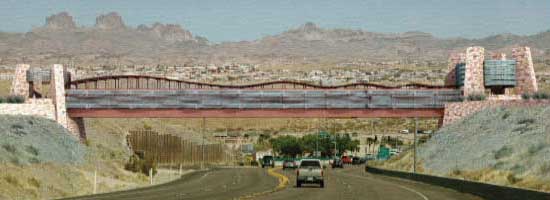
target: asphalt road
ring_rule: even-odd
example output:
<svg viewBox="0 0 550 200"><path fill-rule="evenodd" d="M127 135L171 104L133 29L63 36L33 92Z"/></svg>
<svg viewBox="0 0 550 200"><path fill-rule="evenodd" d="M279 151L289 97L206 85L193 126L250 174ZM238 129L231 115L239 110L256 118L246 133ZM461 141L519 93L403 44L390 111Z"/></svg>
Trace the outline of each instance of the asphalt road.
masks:
<svg viewBox="0 0 550 200"><path fill-rule="evenodd" d="M181 179L168 183L151 187L133 190L111 193L88 196L71 198L69 199L88 200L174 200L197 199L203 200L216 199L234 199L254 193L271 190L278 185L278 180L274 177L268 175L267 170L259 168L243 168L239 169L219 169L192 173L184 176Z"/></svg>
<svg viewBox="0 0 550 200"><path fill-rule="evenodd" d="M439 187L411 181L364 173L362 167L351 167L344 169L325 169L325 188L320 188L316 185L305 185L300 188L295 187L295 170L277 171L288 177L290 182L286 189L253 197L254 199L279 200L291 200L304 199L321 200L325 199L330 200L344 199L349 200L355 199L370 200L455 200L480 200L480 198L470 195ZM203 172L198 172L186 175L182 179L169 183L148 188L105 194L73 198L85 200L98 199L133 199L137 200L152 199L166 200L175 199L235 199L256 193L271 191L278 185L278 180L268 174L266 169L256 168L243 168L241 169L221 169Z"/></svg>
<svg viewBox="0 0 550 200"><path fill-rule="evenodd" d="M321 188L317 185L307 185L297 189L295 181L295 172L291 170L281 172L288 177L290 181L289 186L283 191L272 193L266 196L259 197L256 199L277 200L309 199L314 200L322 199L333 200L340 199L351 200L355 199L368 200L481 200L481 198L436 186L405 180L369 174L364 172L364 166L359 166L355 167L348 167L344 169L326 169L325 182L325 188Z"/></svg>

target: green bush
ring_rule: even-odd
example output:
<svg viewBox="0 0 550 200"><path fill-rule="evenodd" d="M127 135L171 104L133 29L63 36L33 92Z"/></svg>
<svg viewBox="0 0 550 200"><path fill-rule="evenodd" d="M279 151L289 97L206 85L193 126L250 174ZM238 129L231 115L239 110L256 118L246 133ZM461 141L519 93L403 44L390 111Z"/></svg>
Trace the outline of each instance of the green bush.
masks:
<svg viewBox="0 0 550 200"><path fill-rule="evenodd" d="M157 174L157 167L154 161L141 159L136 155L133 156L129 158L131 159L125 164L125 168L126 170L138 173L142 173L146 175L147 176L149 176L149 171L151 168L153 172L153 176Z"/></svg>
<svg viewBox="0 0 550 200"><path fill-rule="evenodd" d="M539 100L546 99L550 99L550 94L543 92L537 92L533 94L532 98L535 99Z"/></svg>
<svg viewBox="0 0 550 200"><path fill-rule="evenodd" d="M0 105L2 103L6 103L6 99L4 97L0 97Z"/></svg>
<svg viewBox="0 0 550 200"><path fill-rule="evenodd" d="M10 144L3 144L2 147L3 148L8 152L12 154L15 154L17 152L17 148L14 145Z"/></svg>
<svg viewBox="0 0 550 200"><path fill-rule="evenodd" d="M460 96L461 97L458 97L454 99L453 99L449 102L463 102L464 101L464 97Z"/></svg>
<svg viewBox="0 0 550 200"><path fill-rule="evenodd" d="M6 99L7 103L24 103L25 99L24 97L20 96L8 96Z"/></svg>
<svg viewBox="0 0 550 200"><path fill-rule="evenodd" d="M484 101L486 98L487 97L483 94L472 94L467 97L468 101Z"/></svg>
<svg viewBox="0 0 550 200"><path fill-rule="evenodd" d="M26 147L26 151L31 154L35 156L38 156L39 154L39 150L35 147L31 145L29 145Z"/></svg>
<svg viewBox="0 0 550 200"><path fill-rule="evenodd" d="M525 93L521 95L522 99L527 100L531 99L532 97L532 95L528 93Z"/></svg>

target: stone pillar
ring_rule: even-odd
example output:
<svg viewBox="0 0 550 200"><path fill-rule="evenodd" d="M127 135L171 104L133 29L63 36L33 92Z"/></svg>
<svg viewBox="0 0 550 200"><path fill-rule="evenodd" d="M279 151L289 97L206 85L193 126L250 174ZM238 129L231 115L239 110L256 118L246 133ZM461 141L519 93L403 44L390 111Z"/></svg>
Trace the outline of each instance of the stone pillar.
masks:
<svg viewBox="0 0 550 200"><path fill-rule="evenodd" d="M14 95L19 96L23 96L26 100L29 96L29 90L30 86L28 81L27 80L27 72L30 68L30 65L26 64L18 64L16 67L15 72L15 76L12 83L11 94Z"/></svg>
<svg viewBox="0 0 550 200"><path fill-rule="evenodd" d="M50 95L54 104L55 112L55 117L56 121L64 127L68 129L68 116L66 108L65 91L64 78L63 65L55 64L52 68L51 74L50 89Z"/></svg>
<svg viewBox="0 0 550 200"><path fill-rule="evenodd" d="M521 47L513 49L513 57L516 61L516 90L517 94L534 93L538 91L538 87L534 70L532 58L531 51L529 47Z"/></svg>
<svg viewBox="0 0 550 200"><path fill-rule="evenodd" d="M84 120L83 118L68 118L68 128L67 128L71 134L72 134L76 137L80 138L81 142L82 141L86 140L86 132Z"/></svg>
<svg viewBox="0 0 550 200"><path fill-rule="evenodd" d="M465 61L465 54L463 53L452 53L449 58L448 73L445 80L445 86L456 86L456 65L460 63L464 63Z"/></svg>
<svg viewBox="0 0 550 200"><path fill-rule="evenodd" d="M466 55L466 65L464 85L464 96L468 96L474 94L484 94L484 75L483 71L484 63L484 57L485 51L483 47L468 47Z"/></svg>

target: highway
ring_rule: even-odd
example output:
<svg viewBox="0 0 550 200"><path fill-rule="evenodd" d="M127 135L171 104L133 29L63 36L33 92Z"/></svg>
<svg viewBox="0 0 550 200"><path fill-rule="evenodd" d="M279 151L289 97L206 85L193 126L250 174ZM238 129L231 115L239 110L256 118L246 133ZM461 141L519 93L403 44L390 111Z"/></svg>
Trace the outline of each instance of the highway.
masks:
<svg viewBox="0 0 550 200"><path fill-rule="evenodd" d="M274 172L282 174L289 178L289 184L283 189L279 191L273 191L279 184L278 179L269 175L266 169L256 168L220 169L198 172L186 175L176 181L161 185L134 190L72 198L80 200L127 199L143 200L148 199L202 199L254 199L279 200L310 199L314 200L323 199L331 200L340 199L399 200L438 200L442 199L451 200L481 200L478 197L435 186L399 179L364 173L362 167L352 167L344 169L326 169L325 182L325 188L320 188L316 185L306 185L301 188L295 187L295 170L278 170Z"/></svg>

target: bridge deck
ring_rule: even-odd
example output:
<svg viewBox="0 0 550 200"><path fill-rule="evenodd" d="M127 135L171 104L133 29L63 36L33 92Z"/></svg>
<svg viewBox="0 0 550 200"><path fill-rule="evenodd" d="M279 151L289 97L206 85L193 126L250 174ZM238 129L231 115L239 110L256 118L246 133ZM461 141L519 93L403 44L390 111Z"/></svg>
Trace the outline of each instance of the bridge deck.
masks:
<svg viewBox="0 0 550 200"><path fill-rule="evenodd" d="M409 117L413 116L426 117L441 116L444 103L458 100L461 96L460 91L454 90L319 90L239 90L233 89L217 90L90 90L68 89L67 94L67 107L71 116L80 117L141 117L145 116L152 117L322 117Z"/></svg>

